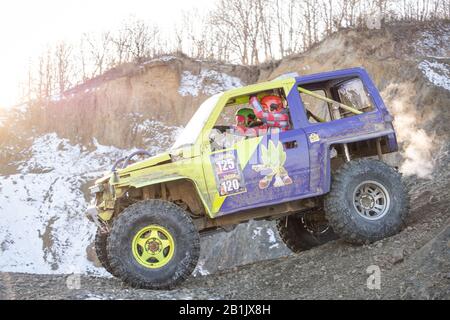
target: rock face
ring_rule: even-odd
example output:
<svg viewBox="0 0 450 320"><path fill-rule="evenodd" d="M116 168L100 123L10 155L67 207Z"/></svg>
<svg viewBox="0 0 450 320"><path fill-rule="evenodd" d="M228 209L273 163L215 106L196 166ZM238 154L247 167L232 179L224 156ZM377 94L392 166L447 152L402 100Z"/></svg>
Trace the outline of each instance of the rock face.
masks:
<svg viewBox="0 0 450 320"><path fill-rule="evenodd" d="M198 61L180 56L166 56L137 65L124 65L50 100L17 107L0 115L0 252L5 259L0 259L0 271L39 273L69 273L73 272L105 274L95 266L89 245L92 241L94 229L82 215L87 204L86 189L88 183L110 167L115 159L135 148L146 148L157 153L170 145L179 131L200 104L211 94L234 87L272 79L281 74L294 71L305 74L363 65L371 74L386 104L394 115L398 138L401 144L401 153L388 156L387 162L398 166L406 175L416 209L411 212L410 225L422 224L424 212L439 210L439 219L448 219L448 211L442 211L442 204L448 200L449 112L447 107L450 99L449 83L450 79L450 23L398 25L379 30L363 31L345 30L333 35L304 54L293 56L265 66L249 67ZM251 222L237 227L234 231L203 238L201 259L195 274L202 275L256 261L289 256L290 252L280 241L271 222ZM401 245L388 247L398 265L408 259L408 249ZM21 249L26 242L35 243L30 249L31 255ZM379 261L389 266L391 257L379 256ZM290 257L302 263L306 263L302 257ZM384 241L377 250L385 252ZM315 259L320 254L304 253ZM80 270L70 269L75 264Z"/></svg>

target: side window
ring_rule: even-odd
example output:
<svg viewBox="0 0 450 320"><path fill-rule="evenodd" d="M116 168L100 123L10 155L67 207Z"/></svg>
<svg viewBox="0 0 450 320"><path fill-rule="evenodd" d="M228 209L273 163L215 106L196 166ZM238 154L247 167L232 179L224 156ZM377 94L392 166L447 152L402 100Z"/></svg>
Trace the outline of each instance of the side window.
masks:
<svg viewBox="0 0 450 320"><path fill-rule="evenodd" d="M304 93L300 93L305 109L307 116L309 122L314 123L323 122L327 122L331 121L331 117L328 103L313 96L308 95ZM314 90L313 93L326 98L326 94L324 90Z"/></svg>
<svg viewBox="0 0 450 320"><path fill-rule="evenodd" d="M340 79L334 79L326 81L308 84L299 86L299 90L307 118L310 123L318 123L327 122L347 117L354 116L356 112L351 110L355 110L363 112L369 112L375 109L372 100L360 78L350 77Z"/></svg>
<svg viewBox="0 0 450 320"><path fill-rule="evenodd" d="M290 130L292 127L288 104L283 89L273 89L249 95L234 97L229 99L217 120L210 134L211 145L214 150L229 148L238 141Z"/></svg>
<svg viewBox="0 0 450 320"><path fill-rule="evenodd" d="M212 151L216 151L230 148L236 143L246 138L233 134L236 115L238 111L246 105L236 104L231 105L227 104L222 111L219 116L214 126L209 135Z"/></svg>
<svg viewBox="0 0 450 320"><path fill-rule="evenodd" d="M337 92L339 96L340 102L346 105L350 106L363 112L371 112L374 108L373 103L362 82L359 78L356 78L345 82L337 87ZM352 116L351 112L345 112L341 117Z"/></svg>
<svg viewBox="0 0 450 320"><path fill-rule="evenodd" d="M216 122L215 126L218 127L225 128L229 128L234 125L235 121L235 115L237 111L249 105L247 104L240 104L238 105L229 105L231 106L226 105L219 116Z"/></svg>

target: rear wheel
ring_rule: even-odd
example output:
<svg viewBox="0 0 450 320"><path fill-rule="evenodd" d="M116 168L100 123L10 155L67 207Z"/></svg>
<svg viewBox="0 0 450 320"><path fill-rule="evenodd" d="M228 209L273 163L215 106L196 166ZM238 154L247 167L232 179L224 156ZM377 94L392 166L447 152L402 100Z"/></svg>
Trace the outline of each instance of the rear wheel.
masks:
<svg viewBox="0 0 450 320"><path fill-rule="evenodd" d="M331 189L324 202L326 215L336 233L348 242L360 244L373 242L395 234L400 231L405 222L409 205L409 198L399 173L391 167L381 161L365 159L348 162L334 175Z"/></svg>
<svg viewBox="0 0 450 320"><path fill-rule="evenodd" d="M329 241L334 240L337 238L325 217L323 210L314 211L302 214L291 215L277 220L277 227L280 237L289 249L295 253L301 252L323 244Z"/></svg>
<svg viewBox="0 0 450 320"><path fill-rule="evenodd" d="M200 248L200 241L198 232L189 215L181 208L173 203L161 200L149 200L139 202L129 207L114 221L108 242L107 250L113 272L123 281L135 287L151 289L171 289L184 280L191 274L197 264Z"/></svg>

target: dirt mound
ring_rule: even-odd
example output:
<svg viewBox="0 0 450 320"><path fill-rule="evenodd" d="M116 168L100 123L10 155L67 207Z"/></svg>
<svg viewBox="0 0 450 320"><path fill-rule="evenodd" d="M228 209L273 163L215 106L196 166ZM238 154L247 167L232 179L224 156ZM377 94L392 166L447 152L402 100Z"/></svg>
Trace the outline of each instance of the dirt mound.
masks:
<svg viewBox="0 0 450 320"><path fill-rule="evenodd" d="M132 129L144 120L158 121L170 126L185 125L198 107L208 96L217 92L256 81L255 72L246 67L230 65L222 65L194 60L181 56L163 56L157 59L150 60L138 65L127 64L109 71L103 75L68 91L62 96L54 97L49 101L35 105L38 110L35 121L42 132L57 132L61 137L86 144L95 136L100 143L120 147L146 147L145 141L141 140L142 135Z"/></svg>

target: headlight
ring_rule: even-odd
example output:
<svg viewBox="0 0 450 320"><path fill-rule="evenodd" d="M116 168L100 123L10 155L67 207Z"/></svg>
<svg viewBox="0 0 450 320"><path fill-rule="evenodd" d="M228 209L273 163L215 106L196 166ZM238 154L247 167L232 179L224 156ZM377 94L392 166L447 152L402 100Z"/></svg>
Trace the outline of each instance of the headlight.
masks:
<svg viewBox="0 0 450 320"><path fill-rule="evenodd" d="M95 195L96 193L103 192L104 190L104 186L101 184L97 185L95 185L89 188L90 190L91 195Z"/></svg>

